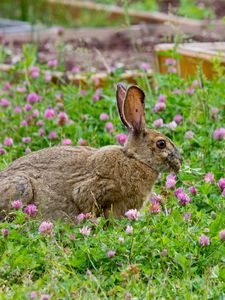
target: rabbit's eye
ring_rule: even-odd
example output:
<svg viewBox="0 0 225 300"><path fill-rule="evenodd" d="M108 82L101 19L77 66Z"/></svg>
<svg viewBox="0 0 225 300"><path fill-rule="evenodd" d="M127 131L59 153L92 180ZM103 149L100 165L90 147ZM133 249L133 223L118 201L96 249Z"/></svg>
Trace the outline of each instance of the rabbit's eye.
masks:
<svg viewBox="0 0 225 300"><path fill-rule="evenodd" d="M161 149L164 149L166 147L166 143L165 140L158 140L156 143L157 147Z"/></svg>

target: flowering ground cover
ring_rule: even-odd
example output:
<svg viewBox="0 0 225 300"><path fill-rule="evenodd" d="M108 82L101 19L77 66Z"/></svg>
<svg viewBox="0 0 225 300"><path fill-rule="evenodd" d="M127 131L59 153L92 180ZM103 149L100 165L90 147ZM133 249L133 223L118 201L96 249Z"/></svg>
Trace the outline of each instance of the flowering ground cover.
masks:
<svg viewBox="0 0 225 300"><path fill-rule="evenodd" d="M168 74L164 75L155 74L150 84L145 77L137 82L146 92L146 117L148 126L159 130L171 138L181 149L183 164L181 172L176 176L172 174L163 174L155 186L154 191L140 212L129 210L121 220L96 218L90 214L79 214L77 224L66 224L59 221L43 220L40 209L33 203L27 205L18 199L12 200L10 213L0 224L0 299L170 299L223 299L225 295L225 195L225 102L224 95L225 81L219 66L214 81L209 81L199 72L198 77L185 80L178 78L174 59L168 59ZM24 70L25 74L13 72L9 73L0 73L0 145L0 170L15 159L32 151L59 144L100 146L118 143L123 144L126 139L126 132L120 123L115 104L115 84L120 70L115 69L112 73L107 85L101 89L95 89L93 82L89 81L85 88L66 84L54 85L51 81L51 74L47 71L60 67L55 59L44 65L38 65L32 51L27 51L24 60L17 63L16 70Z"/></svg>

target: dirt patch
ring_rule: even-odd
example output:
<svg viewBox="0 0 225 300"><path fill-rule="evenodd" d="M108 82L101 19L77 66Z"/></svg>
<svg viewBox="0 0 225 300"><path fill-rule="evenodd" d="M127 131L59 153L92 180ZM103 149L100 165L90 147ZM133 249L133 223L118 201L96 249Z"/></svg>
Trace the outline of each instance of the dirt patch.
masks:
<svg viewBox="0 0 225 300"><path fill-rule="evenodd" d="M211 6L213 9L215 13L218 18L222 18L225 17L225 1L223 0L207 0L203 1L198 1L204 4L206 6Z"/></svg>
<svg viewBox="0 0 225 300"><path fill-rule="evenodd" d="M151 66L153 61L153 49L156 44L166 42L173 42L178 31L186 33L179 36L185 41L205 41L203 42L223 41L225 37L223 30L218 31L218 25L216 31L207 28L204 30L200 29L193 32L191 28L176 28L165 25L140 25L138 26L132 26L128 29L104 28L58 31L58 34L44 38L37 44L38 50L38 54L37 58L40 63L45 63L52 59L56 58L64 65L66 70L75 72L82 71L109 71L115 68L121 67L125 70L139 69L144 62ZM15 58L22 59L22 48L25 40L18 38L18 37L10 41L3 37L2 43L7 47L11 49L12 55L8 55L3 63L15 63Z"/></svg>

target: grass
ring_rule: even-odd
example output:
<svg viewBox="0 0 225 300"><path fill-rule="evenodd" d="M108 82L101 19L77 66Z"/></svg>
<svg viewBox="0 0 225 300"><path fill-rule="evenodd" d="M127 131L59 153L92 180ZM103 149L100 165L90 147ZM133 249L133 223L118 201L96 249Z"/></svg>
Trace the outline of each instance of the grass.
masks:
<svg viewBox="0 0 225 300"><path fill-rule="evenodd" d="M21 210L12 209L8 217L0 225L0 230L9 229L9 235L0 234L0 299L31 299L31 292L37 292L37 299L48 299L47 295L53 299L223 299L225 295L225 242L219 238L219 232L225 228L225 202L217 183L225 174L224 139L215 140L213 136L215 130L222 127L225 121L224 100L225 81L223 76L217 76L209 82L200 72L197 78L181 79L175 74L169 73L165 75L154 74L154 84L149 84L144 77L137 82L146 92L146 119L149 127L154 127L153 121L161 117L166 125L170 123L175 115L180 114L184 117L174 130L165 125L159 130L168 136L180 147L184 161L182 170L177 177L176 188L181 187L190 195L191 202L185 206L180 206L174 194L174 189L165 189L166 175L165 173L155 185L154 192L162 196L160 213L152 213L150 201L146 202L138 220L129 220L125 217L119 221L111 217L108 222L103 218L91 218L76 225L54 221L52 234L41 234L38 229L42 220L40 211L36 218L29 217ZM38 65L33 51L27 51L23 61L17 63L16 70L25 69L25 75L15 76L15 72L0 74L1 80L0 86L1 96L9 101L9 107L0 107L1 148L6 152L1 156L0 170L14 159L23 155L27 151L60 144L64 138L69 138L75 146L80 138L85 139L90 146L96 147L116 143L116 135L125 131L120 123L116 109L114 85L117 81L117 70L111 77L107 85L99 93L101 98L95 103L92 98L96 93L93 83L89 81L86 88L63 84L57 85L45 80L46 65L40 65L40 75L36 78L31 78L29 70L32 65ZM15 114L14 107L27 105L27 95L33 91L43 98L33 105L32 109ZM160 94L166 95L166 110L156 113L152 110ZM59 110L64 110L71 120L63 126L57 126L57 115ZM50 106L55 110L55 118L45 119L44 112ZM203 234L210 238L210 245L200 246L199 237ZM205 182L204 175L211 171L215 177L215 183ZM84 226L91 228L90 236L84 237L79 230ZM115 133L109 133L105 128L105 122L113 122ZM13 137L13 146L3 146L5 137ZM39 135L39 128L36 124L40 118L43 122L44 135ZM109 115L109 120L103 122L98 118L103 111ZM47 138L52 129L56 131L58 138L54 140ZM188 192L189 186L195 186L198 192L196 196ZM39 109L40 117L30 117L35 109ZM31 137L31 142L27 144L21 141L22 137ZM185 138L186 132L191 130L194 134L193 138ZM213 120L211 109L218 108L217 116ZM189 86L195 86L192 95L186 91ZM128 225L133 226L133 233L127 233L126 229ZM22 120L27 120L30 126L21 126ZM115 255L111 257L106 256L109 251L115 251ZM27 88L24 92L18 91L18 86ZM190 213L190 219L185 218L185 213ZM60 65L55 68L62 70L64 66ZM200 87L194 80L201 80ZM173 92L179 88L180 94Z"/></svg>
<svg viewBox="0 0 225 300"><path fill-rule="evenodd" d="M203 5L197 5L195 0L179 0L176 8L172 7L169 7L169 10L171 10L171 13L181 16L187 17L192 19L196 19L215 18L215 14L213 10L213 7L207 7L203 2ZM94 2L113 5L116 4L122 6L127 5L132 9L144 11L159 11L161 6L164 1L148 0L139 1L125 0L118 1L110 0L95 0Z"/></svg>

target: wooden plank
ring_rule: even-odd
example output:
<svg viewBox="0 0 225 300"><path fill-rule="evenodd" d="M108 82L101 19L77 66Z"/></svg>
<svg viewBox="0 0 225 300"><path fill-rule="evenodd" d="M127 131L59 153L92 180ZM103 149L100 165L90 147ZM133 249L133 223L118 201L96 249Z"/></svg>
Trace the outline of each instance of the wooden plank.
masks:
<svg viewBox="0 0 225 300"><path fill-rule="evenodd" d="M124 18L125 12L123 8L113 5L107 5L96 3L89 1L60 0L47 0L48 6L54 10L56 9L65 9L75 18L79 16L83 10L91 11L89 13L106 13L109 19ZM150 12L138 11L129 9L128 14L132 23L142 22L153 23L168 23L184 25L195 27L204 27L209 22L200 20L194 20L183 17L177 16L171 14L167 14L160 12Z"/></svg>
<svg viewBox="0 0 225 300"><path fill-rule="evenodd" d="M215 74L216 74L216 70L214 70L213 59L218 58L220 65L225 67L225 43L190 43L188 44L183 44L179 45L176 49L176 53L180 54L180 58L176 60L176 67L179 75L184 78L195 75L197 71L199 64L202 68L203 72L208 79L212 79ZM170 57L167 53L176 46L173 44L161 44L156 46L154 50L155 62L155 68L157 72L164 73L168 73L168 67L166 64L166 58Z"/></svg>
<svg viewBox="0 0 225 300"><path fill-rule="evenodd" d="M70 72L64 72L66 73L55 71L49 71L49 73L51 77L51 81L56 84L72 83L73 84L77 85L86 86L92 82L93 82L93 85L97 88L102 87L106 85L110 78L112 78L111 75L105 72L93 74L92 76L88 76L84 74L74 74ZM152 77L152 72L150 69L148 72L144 73L145 72L135 71L131 71L124 73L120 74L120 76L119 80L124 81L126 81L130 83L137 83L137 78L147 77L150 80ZM14 66L12 65L0 64L0 72L5 72L9 73L13 71L14 70ZM17 75L25 72L22 71L16 71Z"/></svg>

